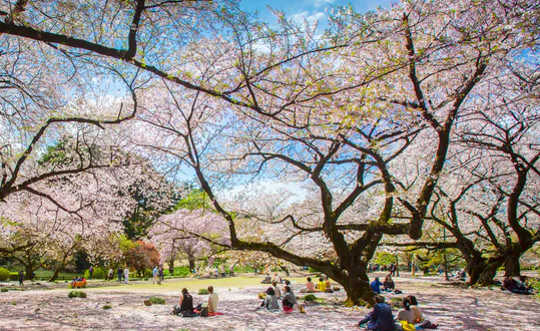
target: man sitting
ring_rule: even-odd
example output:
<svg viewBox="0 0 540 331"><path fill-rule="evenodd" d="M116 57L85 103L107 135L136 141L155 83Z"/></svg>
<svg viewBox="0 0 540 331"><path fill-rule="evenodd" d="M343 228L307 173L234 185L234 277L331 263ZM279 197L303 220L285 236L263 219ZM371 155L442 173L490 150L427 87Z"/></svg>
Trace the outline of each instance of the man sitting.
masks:
<svg viewBox="0 0 540 331"><path fill-rule="evenodd" d="M213 315L217 313L217 307L219 299L218 295L215 292L214 294L214 290L213 286L210 286L207 288L209 293L208 302L208 311L209 315Z"/></svg>
<svg viewBox="0 0 540 331"><path fill-rule="evenodd" d="M371 312L363 319L359 322L359 326L363 328L363 324L367 323L367 330L386 331L394 331L395 329L394 319L392 313L391 307L384 302L384 297L377 295L375 298L376 303Z"/></svg>
<svg viewBox="0 0 540 331"><path fill-rule="evenodd" d="M380 287L382 284L377 276L370 284L371 289L372 289L375 294L380 294L381 292Z"/></svg>

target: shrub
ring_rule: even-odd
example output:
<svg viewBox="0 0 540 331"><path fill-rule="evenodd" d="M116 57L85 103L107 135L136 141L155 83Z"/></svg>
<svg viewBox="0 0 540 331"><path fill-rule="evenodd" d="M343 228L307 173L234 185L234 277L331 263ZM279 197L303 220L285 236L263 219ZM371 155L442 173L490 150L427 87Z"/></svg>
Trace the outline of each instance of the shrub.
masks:
<svg viewBox="0 0 540 331"><path fill-rule="evenodd" d="M107 304L108 305L104 305L102 308L102 309L107 310L112 308L112 306Z"/></svg>
<svg viewBox="0 0 540 331"><path fill-rule="evenodd" d="M150 297L149 301L153 304L165 304L165 300L163 298L157 297Z"/></svg>
<svg viewBox="0 0 540 331"><path fill-rule="evenodd" d="M205 295L209 294L209 291L205 288L201 288L200 290L199 288L198 294L201 295Z"/></svg>
<svg viewBox="0 0 540 331"><path fill-rule="evenodd" d="M104 279L106 274L106 273L104 269L100 267L94 267L94 270L92 279ZM87 269L84 274L84 278L89 279L90 279L90 277L89 270Z"/></svg>
<svg viewBox="0 0 540 331"><path fill-rule="evenodd" d="M310 302L314 302L317 298L316 296L312 294L307 294L309 295L304 296L304 301Z"/></svg>
<svg viewBox="0 0 540 331"><path fill-rule="evenodd" d="M87 294L85 292L81 291L71 291L68 293L68 297L71 298L79 297L80 298L86 298L87 296Z"/></svg>
<svg viewBox="0 0 540 331"><path fill-rule="evenodd" d="M1 267L0 268L0 281L5 281L9 279L10 277L10 273L8 269Z"/></svg>
<svg viewBox="0 0 540 331"><path fill-rule="evenodd" d="M6 288L2 288L0 291L1 292L8 292L8 289Z"/></svg>
<svg viewBox="0 0 540 331"><path fill-rule="evenodd" d="M149 300L144 300L144 305L147 306L151 306L152 304L153 303Z"/></svg>

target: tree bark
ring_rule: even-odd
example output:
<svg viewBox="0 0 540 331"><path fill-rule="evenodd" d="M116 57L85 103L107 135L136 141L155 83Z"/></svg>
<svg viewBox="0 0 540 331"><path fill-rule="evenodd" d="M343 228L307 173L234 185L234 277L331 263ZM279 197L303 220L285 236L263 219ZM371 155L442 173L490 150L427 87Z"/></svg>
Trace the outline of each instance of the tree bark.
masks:
<svg viewBox="0 0 540 331"><path fill-rule="evenodd" d="M174 263L175 257L173 256L172 255L168 262L169 275L170 273L171 277L174 273Z"/></svg>
<svg viewBox="0 0 540 331"><path fill-rule="evenodd" d="M347 295L347 298L345 302L345 306L351 306L355 305L362 306L368 304L374 304L374 297L375 295L371 288L369 284L369 279L366 271L362 272L358 272L354 275L350 275L349 277L344 277L340 279L334 279L342 285Z"/></svg>
<svg viewBox="0 0 540 331"><path fill-rule="evenodd" d="M511 254L506 255L504 259L505 272L505 276L513 277L520 276L520 264L519 260L520 258L520 254L511 253Z"/></svg>
<svg viewBox="0 0 540 331"><path fill-rule="evenodd" d="M195 260L194 256L188 255L188 259L190 272L192 272L195 268Z"/></svg>

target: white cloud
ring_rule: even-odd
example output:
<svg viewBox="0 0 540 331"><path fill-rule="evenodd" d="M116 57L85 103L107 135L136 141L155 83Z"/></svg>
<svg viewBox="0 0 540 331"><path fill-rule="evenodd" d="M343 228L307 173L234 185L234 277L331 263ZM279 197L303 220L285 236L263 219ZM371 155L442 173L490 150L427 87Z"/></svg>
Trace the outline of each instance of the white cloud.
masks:
<svg viewBox="0 0 540 331"><path fill-rule="evenodd" d="M326 17L325 13L321 11L310 14L308 11L303 11L298 13L291 15L291 19L295 22L301 24L305 22L306 22L311 25L315 23L320 21Z"/></svg>
<svg viewBox="0 0 540 331"><path fill-rule="evenodd" d="M314 6L316 7L320 7L322 6L331 4L335 2L335 0L315 0L314 2Z"/></svg>

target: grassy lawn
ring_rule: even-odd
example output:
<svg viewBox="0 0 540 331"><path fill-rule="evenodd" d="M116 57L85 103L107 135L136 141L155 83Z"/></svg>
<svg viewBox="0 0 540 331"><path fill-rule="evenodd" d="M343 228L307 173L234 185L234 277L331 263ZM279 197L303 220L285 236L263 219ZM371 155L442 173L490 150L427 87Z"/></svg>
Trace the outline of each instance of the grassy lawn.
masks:
<svg viewBox="0 0 540 331"><path fill-rule="evenodd" d="M179 291L184 287L189 289L192 293L196 293L200 288L206 288L210 285L212 285L216 288L238 288L258 286L264 287L268 284L261 284L261 280L265 277L250 277L243 276L239 277L232 277L213 279L192 279L188 278L178 279L171 279L165 280L161 285L153 284L151 280L144 283L131 284L127 286L123 284L97 288L90 288L86 290L105 291L115 291L138 292L162 292ZM303 283L305 278L290 278L291 282L296 283Z"/></svg>

